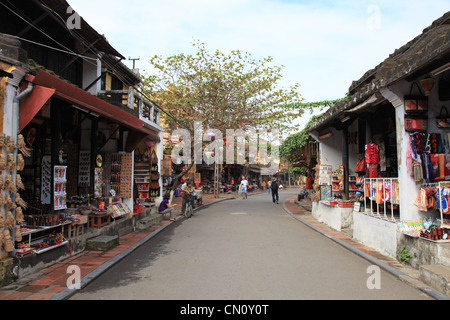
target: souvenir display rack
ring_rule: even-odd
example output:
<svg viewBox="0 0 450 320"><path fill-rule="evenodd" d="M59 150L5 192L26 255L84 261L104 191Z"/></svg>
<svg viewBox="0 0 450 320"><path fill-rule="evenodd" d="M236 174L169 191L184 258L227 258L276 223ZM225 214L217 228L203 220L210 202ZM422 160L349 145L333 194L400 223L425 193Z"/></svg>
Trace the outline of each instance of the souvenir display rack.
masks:
<svg viewBox="0 0 450 320"><path fill-rule="evenodd" d="M54 210L56 211L63 210L67 209L67 180L66 178L67 166L55 166L54 169Z"/></svg>
<svg viewBox="0 0 450 320"><path fill-rule="evenodd" d="M366 178L364 184L364 196L369 199L370 205L370 210L368 210L367 201L365 201L365 212L373 216L396 222L394 206L398 206L400 203L399 182L398 178ZM390 219L387 214L388 205L390 205ZM381 204L383 207L383 217L380 213L380 208ZM376 210L374 210L374 206L376 206Z"/></svg>

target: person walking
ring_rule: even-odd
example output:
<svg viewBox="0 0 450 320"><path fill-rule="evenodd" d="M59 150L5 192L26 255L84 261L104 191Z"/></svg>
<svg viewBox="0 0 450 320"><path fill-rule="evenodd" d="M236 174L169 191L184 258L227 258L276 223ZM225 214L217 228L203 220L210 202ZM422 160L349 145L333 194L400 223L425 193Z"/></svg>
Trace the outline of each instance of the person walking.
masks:
<svg viewBox="0 0 450 320"><path fill-rule="evenodd" d="M248 180L244 177L241 182L241 194L242 192L243 199L247 199L248 187Z"/></svg>
<svg viewBox="0 0 450 320"><path fill-rule="evenodd" d="M163 215L167 214L165 213L170 213L170 221L175 221L174 208L177 205L170 205L169 201L170 197L170 195L169 194L165 194L163 200L160 205L159 208L159 213Z"/></svg>
<svg viewBox="0 0 450 320"><path fill-rule="evenodd" d="M278 205L279 201L279 195L278 191L279 187L276 177L275 176L272 180L271 186L272 196L272 200L274 204L277 203Z"/></svg>

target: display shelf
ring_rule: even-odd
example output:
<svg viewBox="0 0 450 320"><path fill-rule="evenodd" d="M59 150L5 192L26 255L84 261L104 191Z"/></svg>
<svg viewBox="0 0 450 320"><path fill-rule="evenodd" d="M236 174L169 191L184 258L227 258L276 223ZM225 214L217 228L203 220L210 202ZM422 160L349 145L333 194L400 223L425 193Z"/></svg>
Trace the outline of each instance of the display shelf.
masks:
<svg viewBox="0 0 450 320"><path fill-rule="evenodd" d="M56 229L61 228L60 234L64 235L65 231L65 227L73 223L72 221L68 221L52 226L29 226L25 225L21 226L21 232L23 237L23 241L17 242L17 251L19 255L23 256L30 253L41 254L62 246L68 243L68 239L64 241L59 244L52 245L46 248L33 248L32 246L37 244L42 243L49 239L49 235ZM48 232L50 233L40 235L38 234ZM24 238L28 236L28 241Z"/></svg>
<svg viewBox="0 0 450 320"><path fill-rule="evenodd" d="M63 242L62 243L47 247L47 248L38 249L34 249L31 251L37 254L41 254L49 251L54 249L65 245L69 243L69 241L67 240Z"/></svg>

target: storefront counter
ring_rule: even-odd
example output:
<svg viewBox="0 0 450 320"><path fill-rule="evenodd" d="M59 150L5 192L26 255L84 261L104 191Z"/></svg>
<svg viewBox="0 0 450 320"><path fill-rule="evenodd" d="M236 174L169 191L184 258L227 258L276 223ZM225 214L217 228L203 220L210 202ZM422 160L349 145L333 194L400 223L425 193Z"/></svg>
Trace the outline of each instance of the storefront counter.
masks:
<svg viewBox="0 0 450 320"><path fill-rule="evenodd" d="M348 228L352 227L353 221L352 215L353 211L353 207L344 207L340 206L338 201L322 201L318 202L313 202L312 209L312 216L317 220L325 224L338 231Z"/></svg>

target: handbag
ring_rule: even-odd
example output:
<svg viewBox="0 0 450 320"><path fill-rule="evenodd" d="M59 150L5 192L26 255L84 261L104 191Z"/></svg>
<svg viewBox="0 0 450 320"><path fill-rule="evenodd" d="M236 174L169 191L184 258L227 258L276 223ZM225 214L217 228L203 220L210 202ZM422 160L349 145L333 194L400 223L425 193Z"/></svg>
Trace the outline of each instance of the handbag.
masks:
<svg viewBox="0 0 450 320"><path fill-rule="evenodd" d="M428 97L422 94L422 92L419 86L415 81L411 86L410 94L405 96L404 98L405 104L405 112L408 113L426 113L428 110ZM413 92L414 87L417 87L420 93L419 95L414 95Z"/></svg>
<svg viewBox="0 0 450 320"><path fill-rule="evenodd" d="M138 163L142 162L143 157L139 149L136 149L135 151L134 160L137 164Z"/></svg>
<svg viewBox="0 0 450 320"><path fill-rule="evenodd" d="M439 82L438 90L439 94L439 100L442 101L449 101L450 99L450 80L446 79L444 79L444 77L446 74L450 74L450 72L447 72L443 74Z"/></svg>
<svg viewBox="0 0 450 320"><path fill-rule="evenodd" d="M160 179L160 175L159 172L154 172L153 174L152 172L150 177L152 181L158 181Z"/></svg>
<svg viewBox="0 0 450 320"><path fill-rule="evenodd" d="M427 132L428 128L428 118L427 116L415 115L405 115L405 122L404 120L405 126L405 131L410 132Z"/></svg>
<svg viewBox="0 0 450 320"><path fill-rule="evenodd" d="M442 106L439 116L436 119L436 124L438 128L450 128L450 118L448 115L448 111L445 106ZM444 112L445 110L445 114L444 116Z"/></svg>
<svg viewBox="0 0 450 320"><path fill-rule="evenodd" d="M355 173L365 173L366 171L366 166L365 157L364 157L362 158L361 158L358 162L356 166Z"/></svg>
<svg viewBox="0 0 450 320"><path fill-rule="evenodd" d="M151 163L154 164L158 164L158 158L156 154L155 150L153 150L152 153L150 160Z"/></svg>
<svg viewBox="0 0 450 320"><path fill-rule="evenodd" d="M160 186L158 181L152 181L151 183L150 181L149 188L152 189L160 189Z"/></svg>

